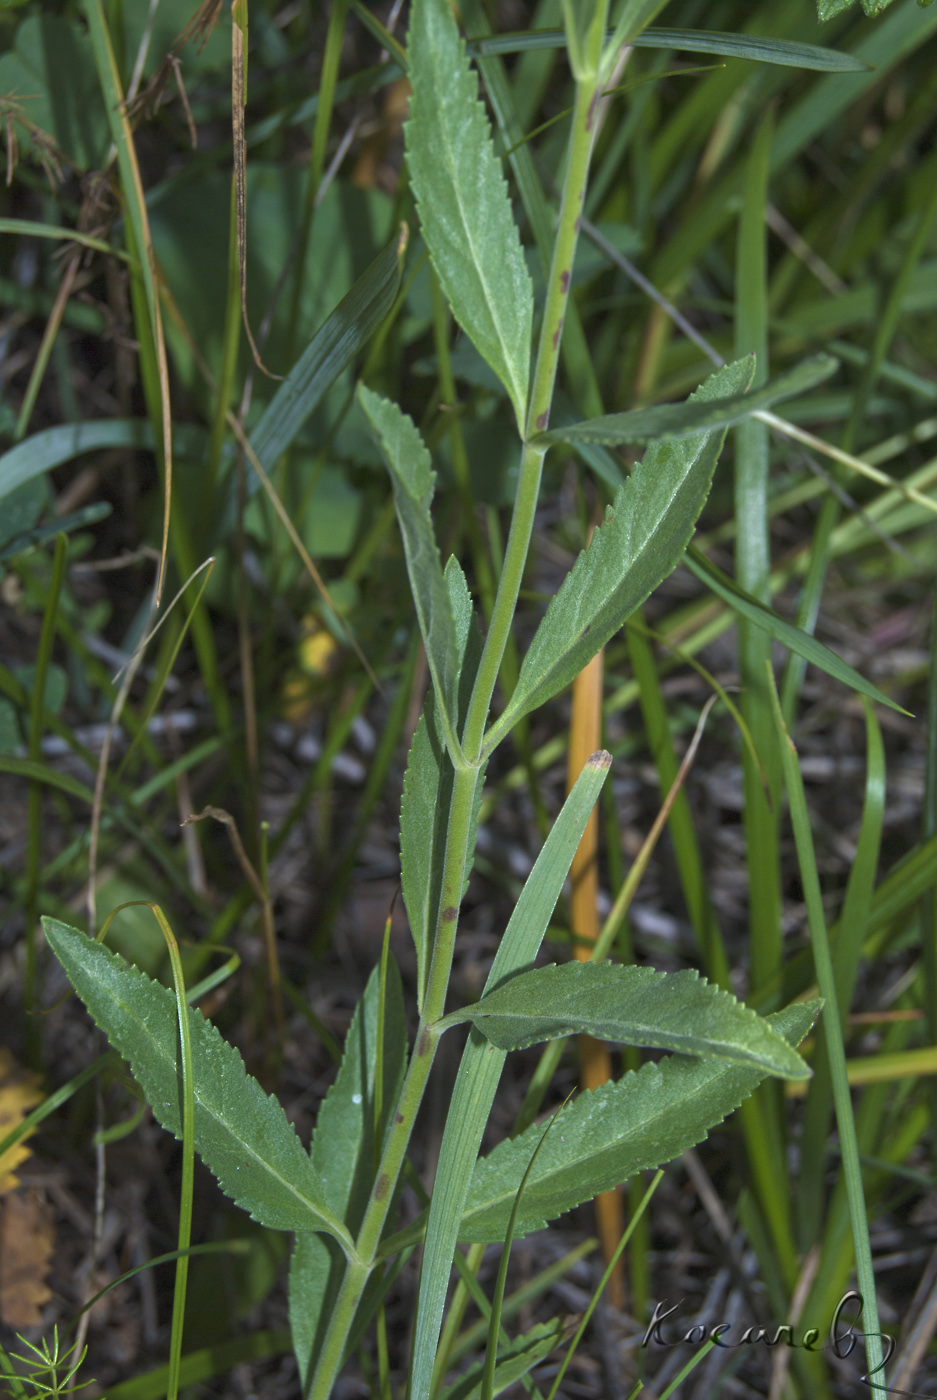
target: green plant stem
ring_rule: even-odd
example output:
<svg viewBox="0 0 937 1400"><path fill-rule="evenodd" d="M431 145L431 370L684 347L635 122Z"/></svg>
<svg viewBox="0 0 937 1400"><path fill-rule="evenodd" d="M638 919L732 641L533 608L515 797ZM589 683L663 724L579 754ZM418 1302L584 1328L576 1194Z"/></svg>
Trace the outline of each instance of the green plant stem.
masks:
<svg viewBox="0 0 937 1400"><path fill-rule="evenodd" d="M550 270L536 362L526 419L526 437L547 429L559 359L561 339L594 139L594 116L600 86L596 77L577 83L567 167ZM479 761L487 715L514 615L530 543L540 484L545 448L525 440L521 454L517 492L504 561L490 625L472 693L463 738L463 749L470 764Z"/></svg>
<svg viewBox="0 0 937 1400"><path fill-rule="evenodd" d="M38 1069L41 1058L41 1021L37 999L37 963L36 930L41 859L41 784L30 781L27 797L26 912L24 986L24 1004L26 1015L25 1037L28 1063ZM46 679L51 658L60 596L64 579L67 555L67 538L60 532L56 537L49 588L44 612L30 702L28 759L40 763Z"/></svg>
<svg viewBox="0 0 937 1400"><path fill-rule="evenodd" d="M472 692L463 735L463 749L468 766L456 768L450 809L440 906L423 1013L415 1047L388 1132L374 1189L356 1243L356 1257L347 1267L309 1393L309 1400L327 1400L343 1355L344 1343L377 1251L416 1116L425 1090L439 1037L434 1026L444 1012L473 819L476 790L482 776L484 728L514 617L535 517L545 447L523 443L518 484L507 547L492 616ZM578 82L566 175L526 423L527 436L547 428L558 364L562 331L594 137L594 116L600 85L595 75Z"/></svg>

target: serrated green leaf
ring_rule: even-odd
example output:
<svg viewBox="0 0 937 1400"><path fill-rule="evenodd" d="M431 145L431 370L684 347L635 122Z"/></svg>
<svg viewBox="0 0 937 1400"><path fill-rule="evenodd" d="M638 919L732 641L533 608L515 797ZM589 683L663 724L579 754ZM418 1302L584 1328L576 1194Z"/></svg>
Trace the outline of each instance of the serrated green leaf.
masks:
<svg viewBox="0 0 937 1400"><path fill-rule="evenodd" d="M275 1230L326 1230L351 1251L354 1241L331 1209L319 1178L279 1103L246 1073L241 1056L197 1010L189 1010L195 1085L195 1147L228 1195L259 1223ZM177 1015L174 994L86 935L51 918L42 919L45 936L89 1012L130 1066L159 1122L178 1139L181 1135L181 1097Z"/></svg>
<svg viewBox="0 0 937 1400"><path fill-rule="evenodd" d="M376 1158L374 1124L374 1106L380 966L374 968L349 1026L340 1069L320 1109L310 1149L310 1159L332 1211L356 1235L373 1185ZM296 1238L289 1274L289 1311L294 1350L304 1391L318 1354L344 1272L345 1261L335 1241L316 1233L299 1233ZM383 1103L382 1134L398 1096L406 1066L407 1034L402 986L396 962L391 958L388 963L383 1038Z"/></svg>
<svg viewBox="0 0 937 1400"><path fill-rule="evenodd" d="M404 778L400 820L401 880L402 892L418 962L418 998L421 1009L442 875L447 807L443 794L444 779L451 771L428 710L432 703L431 694L416 727L410 749Z"/></svg>
<svg viewBox="0 0 937 1400"><path fill-rule="evenodd" d="M522 663L517 685L505 711L490 729L485 745L489 752L520 717L539 706L568 685L652 591L669 574L683 554L708 493L726 429L652 445L615 498L603 522L550 603ZM741 393L751 380L755 364L750 357L716 371L691 398L691 402L708 401Z"/></svg>
<svg viewBox="0 0 937 1400"><path fill-rule="evenodd" d="M426 1400L429 1392L448 1279L470 1176L490 1113L506 1055L473 1029L468 1037L449 1106L427 1224L414 1345L411 1400ZM488 977L486 989L531 963L535 958L583 832L612 762L608 754L600 751L587 762L547 838L514 909Z"/></svg>
<svg viewBox="0 0 937 1400"><path fill-rule="evenodd" d="M589 1034L595 1038L669 1050L678 1054L712 1056L792 1079L807 1079L811 1072L796 1051L754 1011L692 969L665 974L648 967L574 962L559 966L553 965L516 975L483 996L476 1004L446 1016L444 1024L469 1020L498 1048L508 1051L573 1034Z"/></svg>
<svg viewBox="0 0 937 1400"><path fill-rule="evenodd" d="M400 825L401 873L402 892L418 960L418 1005L422 1007L439 903L453 771L445 752L445 738L437 717L434 695L431 690L413 736L404 778ZM458 725L462 724L482 643L465 576L454 557L450 557L443 576L451 605L459 670ZM471 843L467 852L465 882L467 887L474 856L478 809L484 788L481 781L477 784Z"/></svg>
<svg viewBox="0 0 937 1400"><path fill-rule="evenodd" d="M435 691L439 701L439 715L451 753L460 754L457 736L458 710L458 688L461 665L450 587L444 578L430 511L435 482L430 456L414 423L396 405L361 385L358 390L360 403L371 424L390 471L397 514L404 545L412 593Z"/></svg>
<svg viewBox="0 0 937 1400"><path fill-rule="evenodd" d="M520 432L525 425L533 315L533 293L504 177L494 153L489 122L478 96L478 80L469 63L447 0L413 0L408 40L409 77L413 88L405 134L408 163L424 237L437 274L456 319L510 393Z"/></svg>
<svg viewBox="0 0 937 1400"><path fill-rule="evenodd" d="M769 634L795 653L853 689L875 701L903 714L909 713L864 678L858 672L812 635L787 621L739 587L700 552L691 548L686 555L685 564L701 581L742 616Z"/></svg>
<svg viewBox="0 0 937 1400"><path fill-rule="evenodd" d="M527 1332L512 1339L509 1344L500 1350L494 1376L493 1396L499 1394L524 1376L563 1342L566 1331L562 1319L555 1319L550 1322L539 1324ZM471 1367L441 1394L441 1400L480 1400L483 1364L479 1362Z"/></svg>
<svg viewBox="0 0 937 1400"><path fill-rule="evenodd" d="M663 1164L697 1143L752 1093L765 1075L758 1069L680 1056L644 1065L640 1071L582 1094L564 1112L558 1131L550 1134L527 1181L515 1233L519 1236L544 1227L547 1222L600 1192L612 1189L636 1172ZM543 1127L533 1125L516 1138L505 1140L475 1166L458 1237L464 1241L494 1241L503 1236L519 1186ZM791 1047L798 1045L818 1017L819 1001L794 1004L766 1019Z"/></svg>
<svg viewBox="0 0 937 1400"><path fill-rule="evenodd" d="M830 355L820 354L807 359L762 387L713 401L695 396L683 404L665 404L629 412L609 415L553 429L537 436L536 442L564 443L568 445L593 444L607 445L670 440L729 426L743 421L756 411L765 409L778 402L804 393L830 377L838 367L838 361Z"/></svg>

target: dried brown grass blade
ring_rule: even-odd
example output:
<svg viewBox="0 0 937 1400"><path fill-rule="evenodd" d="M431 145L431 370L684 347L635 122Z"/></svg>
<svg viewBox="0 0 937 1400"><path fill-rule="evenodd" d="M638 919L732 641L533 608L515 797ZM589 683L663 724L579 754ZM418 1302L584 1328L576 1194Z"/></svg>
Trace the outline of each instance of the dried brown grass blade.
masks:
<svg viewBox="0 0 937 1400"><path fill-rule="evenodd" d="M242 320L255 364L262 373L274 380L282 380L283 376L274 373L264 365L250 326L247 305L247 205L246 182L246 144L244 115L246 104L246 62L247 0L234 0L232 12L232 125L235 189L236 227L239 265Z"/></svg>

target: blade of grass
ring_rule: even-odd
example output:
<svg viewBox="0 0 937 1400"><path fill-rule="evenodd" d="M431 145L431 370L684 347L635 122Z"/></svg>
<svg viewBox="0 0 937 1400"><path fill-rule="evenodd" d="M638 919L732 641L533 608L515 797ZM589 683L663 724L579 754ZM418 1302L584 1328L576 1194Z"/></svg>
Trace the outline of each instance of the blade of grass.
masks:
<svg viewBox="0 0 937 1400"><path fill-rule="evenodd" d="M773 676L768 668L781 748L782 762L819 986L824 1000L823 1021L827 1031L827 1048L842 1156L862 1310L868 1365L867 1382L873 1390L886 1394L882 1381L873 1379L883 1368L880 1327L856 1128L850 1095L842 1033L842 1022L809 817L796 750L784 724Z"/></svg>
<svg viewBox="0 0 937 1400"><path fill-rule="evenodd" d="M721 932L709 894L706 876L687 796L682 786L673 801L669 819L670 832L690 921L695 931L708 977L726 990L730 990L729 967ZM662 797L672 788L678 773L679 763L667 719L667 711L652 651L643 631L643 619L639 613L638 623L628 622L626 636L633 673L638 685L641 708L648 745L656 767Z"/></svg>
<svg viewBox="0 0 937 1400"><path fill-rule="evenodd" d="M866 934L880 852L885 802L885 758L881 731L870 703L866 700L866 732L867 766L864 805L860 832L839 924L843 932L831 954L844 1035L856 980L862 947ZM822 1020L817 1032L814 1077L809 1086L801 1140L801 1173L797 1196L801 1240L804 1247L820 1238L825 1180L825 1146L828 1138L833 1096L825 1024Z"/></svg>
<svg viewBox="0 0 937 1400"><path fill-rule="evenodd" d="M560 1385L601 1296L613 1276L614 1267L620 1262L622 1254L639 1222L644 1215L664 1175L663 1169L658 1169L632 1215L627 1227L617 1244L614 1254L607 1264L605 1272L582 1317L555 1378L547 1400L554 1400Z"/></svg>
<svg viewBox="0 0 937 1400"><path fill-rule="evenodd" d="M925 761L925 789L922 819L922 841L933 841L937 833L937 588L935 590L931 624L927 703L927 743ZM924 1006L930 1044L937 1044L937 879L924 894L921 905ZM937 1171L937 1086L931 1085L929 1094L932 1128L932 1160Z"/></svg>
<svg viewBox="0 0 937 1400"><path fill-rule="evenodd" d="M42 1055L42 1029L39 1007L37 948L37 930L41 851L41 786L32 780L27 788L27 837L25 917L25 959L23 989L27 1061L34 1070L40 1067ZM30 701L28 760L31 764L40 765L46 681L56 630L56 624L67 559L67 539L59 532L55 542L48 593L44 610Z"/></svg>
<svg viewBox="0 0 937 1400"><path fill-rule="evenodd" d="M139 259L150 322L151 344L159 378L160 418L153 428L159 435L164 474L163 536L155 597L158 604L162 591L166 555L168 548L172 482L172 418L167 357L160 310L155 260L146 204L131 124L124 103L124 94L101 0L82 0L88 23L99 83L109 118L128 218L128 233L132 231L132 242L128 238L128 251Z"/></svg>
<svg viewBox="0 0 937 1400"><path fill-rule="evenodd" d="M569 1099L567 1098L546 1125L518 1188L502 1247L490 1313L488 1334L484 1365L481 1380L479 1400L493 1400L495 1377L499 1339L502 1335L501 1321L508 1265L518 1211L527 1182L539 1152L556 1121Z"/></svg>

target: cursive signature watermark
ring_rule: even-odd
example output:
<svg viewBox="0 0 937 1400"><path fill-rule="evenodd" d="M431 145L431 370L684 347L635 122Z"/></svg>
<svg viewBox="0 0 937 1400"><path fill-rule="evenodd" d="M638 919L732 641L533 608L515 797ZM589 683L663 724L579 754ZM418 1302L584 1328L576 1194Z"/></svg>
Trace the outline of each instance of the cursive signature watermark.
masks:
<svg viewBox="0 0 937 1400"><path fill-rule="evenodd" d="M829 1352L841 1360L851 1357L860 1341L867 1337L859 1325L864 1300L857 1290L849 1290L840 1300L832 1316L826 1336L818 1327L799 1328L789 1323L774 1326L749 1326L736 1337L732 1338L733 1324L725 1322L710 1326L697 1322L681 1333L677 1315L681 1302L668 1308L666 1300L657 1304L641 1343L645 1349L653 1345L669 1348L680 1345L699 1346L709 1343L722 1349L762 1346L772 1349L780 1346L812 1352ZM896 1340L887 1333L880 1333L884 1358L872 1371L863 1373L860 1379L876 1394L915 1396L922 1400L937 1400L935 1396L888 1387L875 1375L882 1376L896 1349Z"/></svg>

